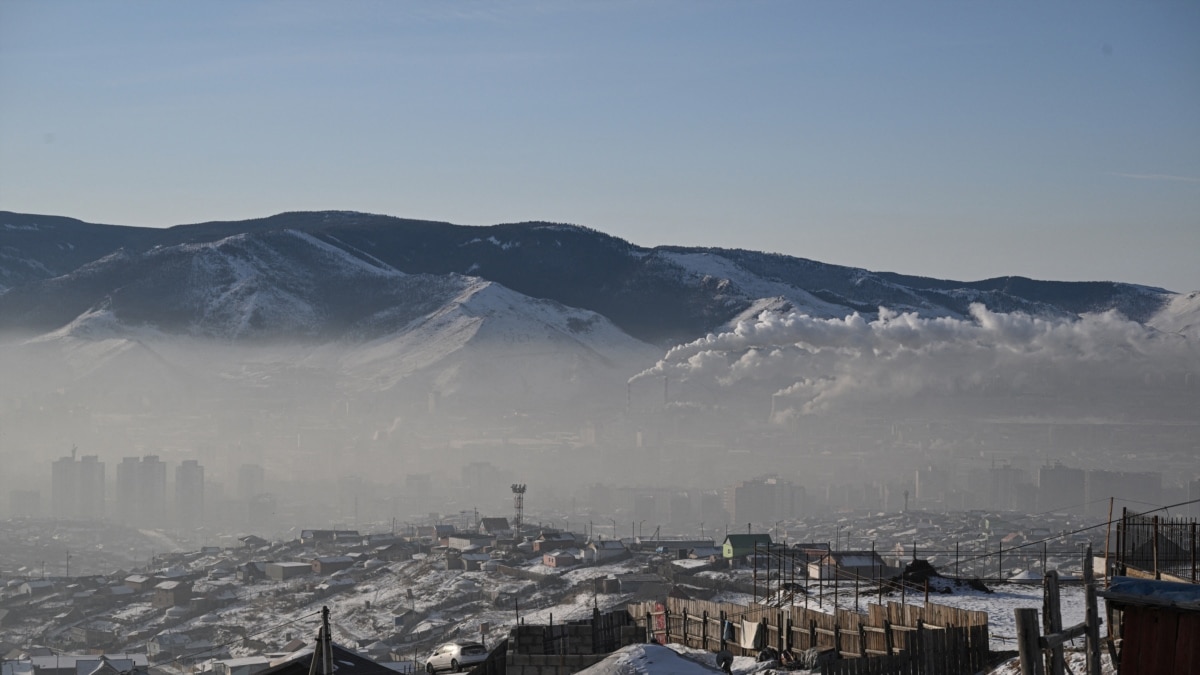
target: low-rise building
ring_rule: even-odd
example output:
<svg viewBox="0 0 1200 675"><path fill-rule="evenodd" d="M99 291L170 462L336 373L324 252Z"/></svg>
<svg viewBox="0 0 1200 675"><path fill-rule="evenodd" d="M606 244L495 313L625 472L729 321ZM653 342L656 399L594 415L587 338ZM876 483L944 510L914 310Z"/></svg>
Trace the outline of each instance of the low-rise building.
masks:
<svg viewBox="0 0 1200 675"><path fill-rule="evenodd" d="M271 659L265 656L253 656L240 658L213 661L211 670L213 675L253 675L270 667Z"/></svg>
<svg viewBox="0 0 1200 675"><path fill-rule="evenodd" d="M606 561L620 558L628 553L626 546L620 540L611 539L607 540L592 540L583 548L583 555L585 560L592 563L601 563Z"/></svg>
<svg viewBox="0 0 1200 675"><path fill-rule="evenodd" d="M533 541L533 552L538 553L543 553L570 546L574 546L576 542L572 534L555 531L543 531L538 538Z"/></svg>
<svg viewBox="0 0 1200 675"><path fill-rule="evenodd" d="M151 605L156 608L168 608L188 605L191 598L192 590L191 584L181 581L162 581L154 587L154 594Z"/></svg>
<svg viewBox="0 0 1200 675"><path fill-rule="evenodd" d="M730 534L726 536L722 546L723 558L732 559L754 554L757 547L762 550L767 550L772 542L770 535L765 533L752 533L748 534Z"/></svg>
<svg viewBox="0 0 1200 675"><path fill-rule="evenodd" d="M270 562L265 565L266 576L271 579L277 581L282 581L304 575L313 573L314 568L311 563L297 562Z"/></svg>
<svg viewBox="0 0 1200 675"><path fill-rule="evenodd" d="M311 561L311 571L316 574L321 575L329 575L341 570L348 569L354 565L355 559L349 556L326 556L316 558Z"/></svg>
<svg viewBox="0 0 1200 675"><path fill-rule="evenodd" d="M876 551L865 550L863 551L832 551L818 560L808 564L807 571L809 579L846 580L878 580L895 575L895 568L889 566Z"/></svg>
<svg viewBox="0 0 1200 675"><path fill-rule="evenodd" d="M579 560L576 556L569 552L564 550L556 550L543 554L543 564L549 567L564 567L578 564Z"/></svg>

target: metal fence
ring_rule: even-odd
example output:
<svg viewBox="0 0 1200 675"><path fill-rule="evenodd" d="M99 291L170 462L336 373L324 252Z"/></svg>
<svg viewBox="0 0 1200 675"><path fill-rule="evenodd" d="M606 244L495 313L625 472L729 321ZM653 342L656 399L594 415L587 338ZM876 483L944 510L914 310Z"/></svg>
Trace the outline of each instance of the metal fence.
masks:
<svg viewBox="0 0 1200 675"><path fill-rule="evenodd" d="M1197 570L1198 539L1196 518L1170 518L1130 513L1124 509L1121 518L1116 524L1116 541L1113 550L1116 564L1128 570L1134 570L1160 578L1167 576L1194 583L1198 581Z"/></svg>

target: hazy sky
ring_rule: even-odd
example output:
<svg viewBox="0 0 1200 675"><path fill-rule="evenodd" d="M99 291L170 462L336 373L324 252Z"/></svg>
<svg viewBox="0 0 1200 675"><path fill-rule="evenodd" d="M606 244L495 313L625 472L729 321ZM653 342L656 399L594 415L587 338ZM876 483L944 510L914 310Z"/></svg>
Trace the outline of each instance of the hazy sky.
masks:
<svg viewBox="0 0 1200 675"><path fill-rule="evenodd" d="M0 0L0 209L65 215L96 222L154 226L260 216L288 210L344 209L473 224L545 219L587 225L642 244L718 245L768 250L868 268L968 280L1010 274L1057 279L1114 279L1192 291L1200 283L1200 2L710 2L706 1L602 2L61 2Z"/></svg>

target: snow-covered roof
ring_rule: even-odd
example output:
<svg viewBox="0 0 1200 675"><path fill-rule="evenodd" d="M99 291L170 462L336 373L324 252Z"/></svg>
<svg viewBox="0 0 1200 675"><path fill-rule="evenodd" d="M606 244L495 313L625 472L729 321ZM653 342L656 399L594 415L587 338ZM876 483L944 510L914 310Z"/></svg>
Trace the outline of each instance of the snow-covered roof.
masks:
<svg viewBox="0 0 1200 675"><path fill-rule="evenodd" d="M625 546L621 541L610 539L608 540L595 540L589 543L590 545L598 549L615 550L625 550Z"/></svg>

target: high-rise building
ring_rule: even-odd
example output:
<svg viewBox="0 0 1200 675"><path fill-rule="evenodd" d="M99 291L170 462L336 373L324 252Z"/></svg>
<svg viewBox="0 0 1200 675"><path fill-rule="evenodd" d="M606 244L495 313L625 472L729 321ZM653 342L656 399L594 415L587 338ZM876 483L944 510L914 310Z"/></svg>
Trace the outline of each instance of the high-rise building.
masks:
<svg viewBox="0 0 1200 675"><path fill-rule="evenodd" d="M135 457L125 457L117 467L115 505L116 516L119 521L129 525L141 527L161 527L165 526L166 498L166 464L153 454L141 458Z"/></svg>
<svg viewBox="0 0 1200 675"><path fill-rule="evenodd" d="M136 524L140 505L140 476L141 464L138 457L124 457L116 468L116 488L114 497L115 505L115 517L118 522L126 524Z"/></svg>
<svg viewBox="0 0 1200 675"><path fill-rule="evenodd" d="M175 470L175 485L176 525L182 529L188 530L200 527L204 522L204 470L197 460L185 460Z"/></svg>
<svg viewBox="0 0 1200 675"><path fill-rule="evenodd" d="M265 493L265 471L261 465L253 464L243 464L238 468L237 483L237 499L244 502L249 503L257 496Z"/></svg>
<svg viewBox="0 0 1200 675"><path fill-rule="evenodd" d="M81 458L77 468L78 472L78 504L80 517L95 519L103 518L105 511L105 491L106 485L105 466L96 455L86 455Z"/></svg>
<svg viewBox="0 0 1200 675"><path fill-rule="evenodd" d="M76 459L74 455L67 457L63 457L53 462L51 480L51 515L56 518L71 518L76 515L78 508L78 475Z"/></svg>
<svg viewBox="0 0 1200 675"><path fill-rule="evenodd" d="M803 499L804 489L788 481L783 480L775 476L766 476L756 479L742 482L727 490L732 493L731 497L733 520L739 526L743 523L769 524L778 520L791 519L798 516Z"/></svg>
<svg viewBox="0 0 1200 675"><path fill-rule="evenodd" d="M722 497L720 491L705 491L700 496L700 517L703 522L707 523L714 533L721 527L720 526L729 522L729 516L724 507Z"/></svg>
<svg viewBox="0 0 1200 675"><path fill-rule="evenodd" d="M1037 511L1042 512L1067 512L1077 514L1083 514L1085 502L1085 472L1081 469L1071 468L1056 462L1054 465L1041 467L1039 471Z"/></svg>
<svg viewBox="0 0 1200 675"><path fill-rule="evenodd" d="M1134 512L1142 512L1152 510L1161 506L1162 488L1162 473L1152 472L1123 472L1092 470L1085 473L1086 514L1095 517L1107 517L1111 497L1114 519L1126 508Z"/></svg>
<svg viewBox="0 0 1200 675"><path fill-rule="evenodd" d="M104 465L94 454L77 459L74 449L71 456L63 457L52 464L51 487L51 513L56 518L79 518L98 519L104 517L105 485Z"/></svg>

